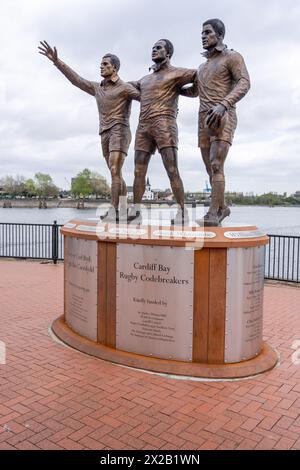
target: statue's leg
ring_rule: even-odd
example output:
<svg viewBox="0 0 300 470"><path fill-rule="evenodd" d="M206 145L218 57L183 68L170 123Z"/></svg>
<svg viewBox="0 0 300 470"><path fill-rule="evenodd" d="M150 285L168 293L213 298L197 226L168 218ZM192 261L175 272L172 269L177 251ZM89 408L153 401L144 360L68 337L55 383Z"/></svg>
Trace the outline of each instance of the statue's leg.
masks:
<svg viewBox="0 0 300 470"><path fill-rule="evenodd" d="M151 155L155 153L156 147L154 140L151 133L151 122L139 122L135 137L135 158L134 181L133 185L134 201L135 206L137 211L140 210L139 206L142 200L145 191L146 181L146 176L149 163Z"/></svg>
<svg viewBox="0 0 300 470"><path fill-rule="evenodd" d="M108 165L110 170L111 176L111 202L114 208L118 211L119 201L120 195L123 195L124 188L123 186L122 169L126 155L125 153L118 151L113 151L109 153L109 158ZM128 194L126 192L124 195ZM126 189L126 184L125 187Z"/></svg>
<svg viewBox="0 0 300 470"><path fill-rule="evenodd" d="M122 169L126 155L125 153L118 151L112 151L106 159L107 164L111 174L111 203L112 207L100 218L104 221L119 221L119 203L120 195L122 195L123 186Z"/></svg>
<svg viewBox="0 0 300 470"><path fill-rule="evenodd" d="M229 150L233 135L232 136L233 129L232 125L229 129L223 130L224 138L225 139L219 140L208 135L205 129L205 123L206 113L200 113L199 120L199 145L204 163L209 177L212 190L210 207L207 213L201 221L208 226L218 226L223 219L230 214L230 210L226 207L224 198L225 188L224 163Z"/></svg>
<svg viewBox="0 0 300 470"><path fill-rule="evenodd" d="M207 133L205 127L205 121L207 114L206 112L201 112L199 115L199 121L198 126L199 124L198 133L198 145L200 149L202 157L208 176L209 176L210 186L212 186L212 177L211 158L210 154L211 144L211 139L209 135Z"/></svg>
<svg viewBox="0 0 300 470"><path fill-rule="evenodd" d="M230 143L223 141L213 141L211 144L210 153L210 157L212 173L212 189L211 202L209 210L209 213L215 216L216 215L225 208L225 184L224 165L228 152L230 148Z"/></svg>
<svg viewBox="0 0 300 470"><path fill-rule="evenodd" d="M122 185L121 194L119 195L126 197L127 195L127 186L125 181L122 177Z"/></svg>
<svg viewBox="0 0 300 470"><path fill-rule="evenodd" d="M210 156L210 147L200 147L202 158L206 168L207 173L209 177L210 185L212 188L212 170Z"/></svg>
<svg viewBox="0 0 300 470"><path fill-rule="evenodd" d="M180 207L177 212L174 219L170 220L172 225L183 225L188 223L188 213L184 206L184 190L183 183L180 176L178 166L178 157L177 148L173 147L167 147L160 150L164 166L167 172L170 182L171 187L176 201Z"/></svg>
<svg viewBox="0 0 300 470"><path fill-rule="evenodd" d="M178 158L177 149L174 147L168 147L160 150L164 166L167 172L170 182L173 193L176 201L180 206L183 211L184 208L184 189L182 181L179 173L178 164Z"/></svg>
<svg viewBox="0 0 300 470"><path fill-rule="evenodd" d="M105 131L101 134L102 150L111 174L111 203L113 207L103 218L113 218L114 213L116 220L119 220L119 210L120 196L126 196L127 192L127 188L122 176L122 169L128 150L131 140L131 133L129 127L120 124L116 124L111 128ZM122 212L123 208L121 208Z"/></svg>
<svg viewBox="0 0 300 470"><path fill-rule="evenodd" d="M134 198L134 204L140 204L145 191L146 183L146 176L151 155L150 153L138 150L136 150L135 155L135 159L134 182L133 186Z"/></svg>
<svg viewBox="0 0 300 470"><path fill-rule="evenodd" d="M151 157L151 153L139 150L135 150L135 159L134 182L133 186L134 200L134 205L129 209L128 216L128 221L137 220L141 215L141 210L140 205L145 191L146 183L146 176L149 162Z"/></svg>

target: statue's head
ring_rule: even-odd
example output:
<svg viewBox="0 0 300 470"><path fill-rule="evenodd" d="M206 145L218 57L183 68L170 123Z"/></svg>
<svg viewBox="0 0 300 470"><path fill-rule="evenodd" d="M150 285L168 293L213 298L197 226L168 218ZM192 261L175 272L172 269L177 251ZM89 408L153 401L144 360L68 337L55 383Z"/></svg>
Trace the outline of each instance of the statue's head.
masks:
<svg viewBox="0 0 300 470"><path fill-rule="evenodd" d="M225 26L223 22L219 19L209 19L203 23L202 38L203 49L211 49L222 43L225 36Z"/></svg>
<svg viewBox="0 0 300 470"><path fill-rule="evenodd" d="M172 42L167 39L161 39L155 43L152 49L152 60L155 62L161 62L168 58L170 60L174 52L174 48Z"/></svg>
<svg viewBox="0 0 300 470"><path fill-rule="evenodd" d="M108 53L103 56L100 67L101 76L104 78L108 78L117 74L120 68L120 61L118 57L116 55Z"/></svg>

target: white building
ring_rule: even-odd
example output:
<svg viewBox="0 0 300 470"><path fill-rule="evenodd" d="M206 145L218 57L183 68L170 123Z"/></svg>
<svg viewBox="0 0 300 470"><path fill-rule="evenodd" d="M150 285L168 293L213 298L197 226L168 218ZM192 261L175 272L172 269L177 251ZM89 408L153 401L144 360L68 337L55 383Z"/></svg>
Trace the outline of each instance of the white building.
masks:
<svg viewBox="0 0 300 470"><path fill-rule="evenodd" d="M147 179L145 191L143 196L143 200L154 200L154 193L151 189L151 187L150 182L148 177Z"/></svg>

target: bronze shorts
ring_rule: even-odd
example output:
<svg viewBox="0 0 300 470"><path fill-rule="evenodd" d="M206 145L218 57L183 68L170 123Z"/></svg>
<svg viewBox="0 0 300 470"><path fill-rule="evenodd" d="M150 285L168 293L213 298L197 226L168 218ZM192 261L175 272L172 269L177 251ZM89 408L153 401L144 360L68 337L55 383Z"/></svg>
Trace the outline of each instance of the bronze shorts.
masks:
<svg viewBox="0 0 300 470"><path fill-rule="evenodd" d="M207 114L206 112L199 112L199 121L198 142L198 146L204 148L210 148L211 142L216 141L225 141L232 145L232 143L237 125L237 119L236 112L235 108L230 108L228 112L228 116L227 121L223 130L221 134L217 137L208 135L205 130L205 121Z"/></svg>
<svg viewBox="0 0 300 470"><path fill-rule="evenodd" d="M166 116L159 116L150 119L146 122L140 122L136 131L135 144L135 150L143 151L151 154L155 153L156 149L160 150L167 147L173 147L178 148L178 129L176 119Z"/></svg>
<svg viewBox="0 0 300 470"><path fill-rule="evenodd" d="M109 129L102 132L101 135L102 152L105 159L108 160L110 152L115 151L122 152L127 155L129 146L131 141L131 132L129 127L122 124L116 124Z"/></svg>

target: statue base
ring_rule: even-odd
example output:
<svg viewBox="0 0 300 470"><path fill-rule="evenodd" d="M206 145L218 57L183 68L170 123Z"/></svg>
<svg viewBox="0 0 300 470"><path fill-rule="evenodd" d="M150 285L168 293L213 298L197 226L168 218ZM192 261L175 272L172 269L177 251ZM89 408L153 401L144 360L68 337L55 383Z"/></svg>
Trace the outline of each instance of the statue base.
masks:
<svg viewBox="0 0 300 470"><path fill-rule="evenodd" d="M65 239L65 302L64 315L56 320L52 326L54 333L65 343L85 353L116 363L145 370L169 374L209 378L235 378L251 376L270 370L276 365L278 359L275 351L262 340L264 271L264 247L268 242L268 238L253 226L235 227L193 227L113 225L81 220L72 220L62 228Z"/></svg>

